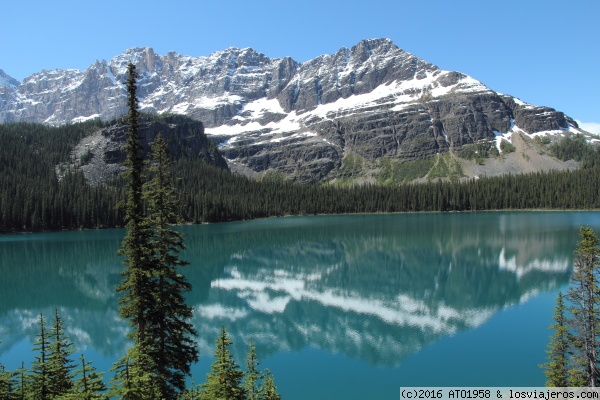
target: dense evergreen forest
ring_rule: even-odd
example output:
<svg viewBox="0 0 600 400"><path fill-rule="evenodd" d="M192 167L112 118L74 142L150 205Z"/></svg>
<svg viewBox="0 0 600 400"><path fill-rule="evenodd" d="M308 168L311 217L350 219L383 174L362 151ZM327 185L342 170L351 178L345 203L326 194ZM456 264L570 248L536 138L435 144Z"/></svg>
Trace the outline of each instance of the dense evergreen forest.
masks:
<svg viewBox="0 0 600 400"><path fill-rule="evenodd" d="M174 175L179 178L176 184L182 206L181 214L185 221L195 223L240 220L289 215L337 213L411 212L426 211L464 211L514 209L600 209L600 197L598 193L600 174L600 154L581 136L567 137L549 148L560 159L581 161L583 168L570 172L550 172L456 181L434 180L421 184L369 185L353 187L337 187L330 184L311 185L291 182L275 175L256 181L191 158L180 158L173 163ZM0 124L0 233L123 226L123 209L116 206L124 199L123 181L119 180L95 186L87 185L81 171L67 171L60 182L57 177L57 165L69 159L73 147L81 138L108 124L98 121L93 121L61 127L50 127L39 124L20 123Z"/></svg>
<svg viewBox="0 0 600 400"><path fill-rule="evenodd" d="M40 124L19 123L15 124L0 124L0 232L36 231L85 228L122 225L123 215L114 207L118 199L123 197L118 185L112 186L108 191L106 187L91 187L86 184L82 172L68 172L60 182L57 177L56 165L68 158L71 150L79 140L105 125L99 120L85 123L66 126L60 128L50 127Z"/></svg>

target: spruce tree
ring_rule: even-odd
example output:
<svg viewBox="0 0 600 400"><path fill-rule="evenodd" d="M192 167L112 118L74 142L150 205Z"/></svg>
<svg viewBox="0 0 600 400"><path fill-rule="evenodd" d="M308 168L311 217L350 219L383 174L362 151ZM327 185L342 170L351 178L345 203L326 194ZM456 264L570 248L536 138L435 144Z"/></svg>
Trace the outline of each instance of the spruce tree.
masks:
<svg viewBox="0 0 600 400"><path fill-rule="evenodd" d="M50 349L50 339L46 327L45 320L43 314L40 314L39 321L40 332L37 336L33 349L35 351L39 351L39 355L35 355L35 360L32 364L31 370L32 374L30 387L34 398L41 400L46 400L51 398L50 391L50 378L48 362L48 356Z"/></svg>
<svg viewBox="0 0 600 400"><path fill-rule="evenodd" d="M87 400L100 399L104 398L103 392L107 390L102 378L103 373L97 373L95 367L93 367L91 361L86 361L82 353L79 359L81 363L81 369L76 370L75 373L79 375L74 385L74 390L76 398Z"/></svg>
<svg viewBox="0 0 600 400"><path fill-rule="evenodd" d="M147 331L148 353L156 367L156 379L164 398L173 398L185 389L185 378L190 372L190 365L199 359L194 337L196 332L189 320L192 316L192 308L186 304L183 293L191 290L191 286L183 275L178 272L178 268L189 264L178 257L179 252L185 248L182 234L170 227L181 222L178 211L179 205L170 173L171 162L166 142L157 134L152 149L152 156L150 160L149 173L153 178L144 186L144 195L148 205L148 223L152 230L152 237L150 243L153 253L152 271L153 279L151 284L154 303L148 313Z"/></svg>
<svg viewBox="0 0 600 400"><path fill-rule="evenodd" d="M50 345L47 360L49 380L49 392L52 398L68 393L73 386L73 371L74 365L69 357L74 351L73 344L64 333L63 322L59 315L58 310L55 308L55 318L50 333Z"/></svg>
<svg viewBox="0 0 600 400"><path fill-rule="evenodd" d="M554 322L549 329L554 329L554 333L549 343L547 352L548 362L541 367L545 368L545 373L547 380L546 385L550 387L565 387L569 386L569 359L568 354L571 340L569 335L567 321L565 315L565 306L563 300L562 292L559 292L553 318Z"/></svg>
<svg viewBox="0 0 600 400"><path fill-rule="evenodd" d="M125 203L125 214L126 232L119 254L124 256L125 270L121 273L124 277L121 283L117 286L117 291L123 293L119 310L122 317L129 320L132 329L130 335L134 340L136 346L145 347L145 342L147 313L153 302L149 288L151 277L151 251L149 243L151 233L144 212L143 192L144 168L143 148L139 131L139 117L136 81L137 77L135 65L129 63L128 68L127 90L128 96L128 115L127 119L128 127L127 140L125 148L126 156L125 165L127 169L125 173L127 189L127 195Z"/></svg>
<svg viewBox="0 0 600 400"><path fill-rule="evenodd" d="M233 400L241 400L245 399L245 390L241 385L241 381L244 375L236 363L229 349L229 347L232 343L224 326L222 326L220 335L216 341L215 360L212 364L210 372L207 375L207 380L202 386L201 399L206 400L220 399Z"/></svg>
<svg viewBox="0 0 600 400"><path fill-rule="evenodd" d="M598 247L599 241L593 230L589 227L580 227L580 234L581 239L575 252L574 267L571 278L571 283L568 293L565 297L569 304L572 317L569 322L573 332L573 346L575 353L573 357L575 364L580 364L582 373L585 378L585 386L595 387L599 384L600 373L598 366L598 339L600 324L600 288L599 284L600 262L600 251Z"/></svg>
<svg viewBox="0 0 600 400"><path fill-rule="evenodd" d="M248 400L259 400L259 383L263 376L261 372L258 368L259 363L256 356L256 351L253 339L251 337L250 342L250 348L246 358L246 369L244 377L244 387L246 391L247 397Z"/></svg>
<svg viewBox="0 0 600 400"><path fill-rule="evenodd" d="M274 382L274 376L270 373L269 369L265 369L265 376L263 384L260 390L260 400L280 400L281 398L280 394L277 392L277 388Z"/></svg>

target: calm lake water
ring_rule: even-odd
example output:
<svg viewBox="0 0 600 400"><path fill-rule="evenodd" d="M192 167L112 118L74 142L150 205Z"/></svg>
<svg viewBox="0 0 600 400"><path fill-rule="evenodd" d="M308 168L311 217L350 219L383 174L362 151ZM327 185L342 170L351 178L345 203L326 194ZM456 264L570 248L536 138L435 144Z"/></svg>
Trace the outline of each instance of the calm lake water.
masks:
<svg viewBox="0 0 600 400"><path fill-rule="evenodd" d="M194 288L187 298L195 311L193 322L199 333L200 361L193 369L195 382L203 382L212 360L214 343L222 324L230 331L239 365L243 365L249 338L254 338L262 368L270 368L284 399L398 399L399 386L544 386L545 377L537 365L544 362L556 294L567 287L579 226L587 225L600 230L600 212L493 212L481 213L366 215L295 217L243 222L182 227L188 249L183 255L192 264L184 270ZM70 337L99 370L107 371L128 345L124 337L128 325L118 317L114 287L120 281L121 259L116 255L124 230L109 230L0 236L0 362L12 370L33 360L32 344L38 331L37 318L42 311L48 318L58 306Z"/></svg>

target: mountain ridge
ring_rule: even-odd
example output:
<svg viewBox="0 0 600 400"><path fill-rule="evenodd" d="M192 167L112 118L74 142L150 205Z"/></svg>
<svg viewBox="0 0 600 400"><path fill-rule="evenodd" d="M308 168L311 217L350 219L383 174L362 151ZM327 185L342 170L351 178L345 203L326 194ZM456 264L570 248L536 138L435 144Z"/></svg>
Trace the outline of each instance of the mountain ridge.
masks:
<svg viewBox="0 0 600 400"><path fill-rule="evenodd" d="M19 85L0 86L0 122L26 121L58 125L96 118L108 120L126 113L126 65L133 61L139 70L138 93L140 110L144 112L182 114L201 121L232 169L251 175L259 175L273 171L300 181L319 181L337 179L349 156L355 155L371 163L385 157L401 162L425 159L483 141L495 142L501 154L501 140L509 140L515 132L529 136L583 133L573 119L554 109L527 104L512 96L497 93L472 77L456 71L446 71L399 48L390 39L366 39L353 46L300 63L289 57L272 59L250 48L230 48L200 57L191 57L172 52L160 57L149 47L132 48L108 61L97 61L84 71L72 70L43 71L29 76Z"/></svg>

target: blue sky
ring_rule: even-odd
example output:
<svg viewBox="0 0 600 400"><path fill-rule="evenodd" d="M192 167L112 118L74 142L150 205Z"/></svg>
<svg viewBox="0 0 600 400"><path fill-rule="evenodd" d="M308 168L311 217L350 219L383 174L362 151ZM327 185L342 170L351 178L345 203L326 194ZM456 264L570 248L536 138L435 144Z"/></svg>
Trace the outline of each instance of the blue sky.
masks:
<svg viewBox="0 0 600 400"><path fill-rule="evenodd" d="M298 61L303 61L350 46L365 38L387 37L400 47L444 69L461 71L477 79L494 90L515 96L529 103L553 107L580 121L599 124L595 128L600 134L600 0L508 0L502 1L480 0L389 0L347 1L333 0L273 1L269 0L237 1L170 0L166 1L111 0L99 1L77 0L10 0L3 2L0 14L0 69L19 80L43 69L72 68L83 70L96 60L110 59L131 47L150 46L161 56L170 51L192 56L201 56L230 47L250 47L271 57L290 56Z"/></svg>

